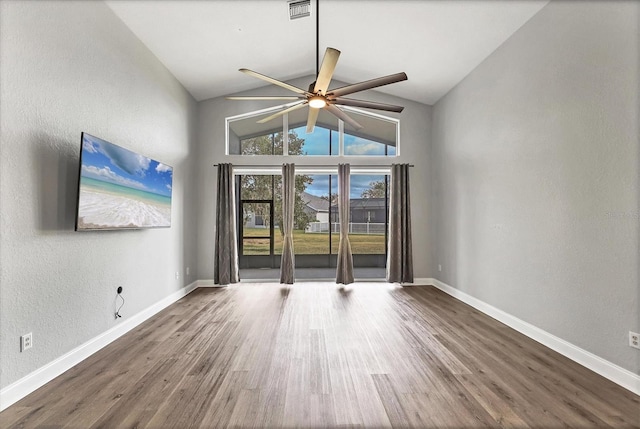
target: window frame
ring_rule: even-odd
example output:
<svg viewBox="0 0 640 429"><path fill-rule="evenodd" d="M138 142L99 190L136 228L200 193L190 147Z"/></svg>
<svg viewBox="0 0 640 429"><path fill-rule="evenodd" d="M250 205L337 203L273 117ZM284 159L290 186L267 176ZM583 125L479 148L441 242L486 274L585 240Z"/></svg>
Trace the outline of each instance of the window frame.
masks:
<svg viewBox="0 0 640 429"><path fill-rule="evenodd" d="M396 141L394 155L379 155L353 154L345 155L345 148L344 144L345 132L344 122L336 117L338 124L338 154L334 155L289 155L288 150L288 135L289 131L288 114L282 115L283 155L251 155L231 154L229 144L229 131L232 123L239 120L246 119L276 112L290 107L299 102L294 102L227 117L225 119L225 155L238 156L268 157L279 156L292 157L293 159L302 158L323 158L334 159L337 157L372 158L370 159L391 158L399 158L401 149L400 130L400 119L348 106L339 106L343 110L394 124L396 131L395 135ZM383 142L376 142L382 144L389 145Z"/></svg>
<svg viewBox="0 0 640 429"><path fill-rule="evenodd" d="M254 166L233 167L234 182L236 186L236 210L238 235L239 263L241 268L266 268L254 265L266 262L268 256L270 268L278 268L281 254L276 253L275 238L275 187L271 191L271 199L243 199L240 180L244 175L277 177L282 175L282 166ZM359 267L382 268L386 265L375 265L387 260L389 250L388 245L390 214L390 182L392 166L359 166L353 165L350 171L350 176L367 175L379 175L385 177L386 189L384 207L384 216L378 223L384 222L384 253L353 253L354 258L359 258L353 263ZM244 234L243 213L243 207L244 203L268 203L270 207L269 237L263 236L248 236ZM334 239L336 232L332 232L332 213L338 213L331 208L338 206L330 204L328 213L329 229L327 245L328 245L328 253L317 254L297 253L296 258L303 261L300 268L304 268L314 258L321 258L328 257L327 266L313 266L308 268L336 268L337 248L334 253L334 244L338 246ZM295 175L321 175L338 176L338 166L295 166ZM269 255L257 254L244 254L244 239L270 239ZM329 183L329 196L334 187ZM348 223L352 222L351 211ZM350 232L349 235L359 234Z"/></svg>

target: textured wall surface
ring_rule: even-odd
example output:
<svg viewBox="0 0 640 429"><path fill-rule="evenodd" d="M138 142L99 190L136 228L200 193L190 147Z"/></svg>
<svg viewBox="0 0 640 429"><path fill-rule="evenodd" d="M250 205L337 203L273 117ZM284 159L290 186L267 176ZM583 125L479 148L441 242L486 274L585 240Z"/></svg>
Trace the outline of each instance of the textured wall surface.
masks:
<svg viewBox="0 0 640 429"><path fill-rule="evenodd" d="M358 98L405 106L404 112L396 116L401 120L400 133L400 156L396 158L333 157L315 156L310 157L258 156L225 155L225 118L277 105L278 102L229 101L222 98L216 98L199 103L198 137L199 145L198 167L199 181L202 185L199 190L198 223L199 236L198 247L198 275L200 279L213 279L214 236L215 230L215 201L216 169L212 164L222 162L230 162L236 165L259 164L272 163L279 166L284 162L293 162L306 165L314 164L334 164L348 162L355 166L359 164L388 164L394 162L413 163L416 167L410 171L412 195L413 233L415 277L428 277L431 259L430 255L428 217L429 172L426 167L429 156L431 107L411 101L390 96L372 91L368 91ZM269 86L249 91L241 95L283 94L283 90L273 86ZM315 79L311 76L288 82L300 88L305 88ZM338 87L344 84L333 80L330 88ZM408 79L419 79L418 75Z"/></svg>
<svg viewBox="0 0 640 429"><path fill-rule="evenodd" d="M196 272L196 222L193 157L189 157L195 143L196 102L103 2L71 2L1 1L0 6L0 105L1 127L0 164L0 362L0 386L4 387L114 326L114 303L116 287L123 286L126 303L122 311L124 319L146 308L194 280L195 276L185 278L184 267L189 266ZM168 229L79 233L73 231L77 189L80 131L85 131L170 165L174 166L172 227ZM33 348L20 354L19 336L33 331Z"/></svg>
<svg viewBox="0 0 640 429"><path fill-rule="evenodd" d="M542 329L633 372L640 372L640 351L628 347L628 330L640 331L639 288L639 98L639 2L551 2L437 104L433 110L432 191L434 214L433 265L442 264L438 279Z"/></svg>

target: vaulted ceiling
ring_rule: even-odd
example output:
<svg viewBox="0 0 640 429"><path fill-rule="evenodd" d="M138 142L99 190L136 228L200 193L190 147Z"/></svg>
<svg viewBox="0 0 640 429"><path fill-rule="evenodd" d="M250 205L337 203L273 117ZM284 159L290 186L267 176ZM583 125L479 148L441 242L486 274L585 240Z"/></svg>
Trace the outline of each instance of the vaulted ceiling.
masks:
<svg viewBox="0 0 640 429"><path fill-rule="evenodd" d="M523 1L507 0L465 1L319 0L319 41L321 57L326 47L334 47L342 52L334 76L337 80L353 83L402 71L407 73L410 80L380 88L381 92L431 105L443 96L543 7L548 1L527 0ZM263 82L238 72L239 67L249 68L280 80L286 80L315 74L316 21L314 0L311 17L289 20L287 0L197 0L193 1L151 0L118 0L105 2L174 75L198 101L264 86Z"/></svg>

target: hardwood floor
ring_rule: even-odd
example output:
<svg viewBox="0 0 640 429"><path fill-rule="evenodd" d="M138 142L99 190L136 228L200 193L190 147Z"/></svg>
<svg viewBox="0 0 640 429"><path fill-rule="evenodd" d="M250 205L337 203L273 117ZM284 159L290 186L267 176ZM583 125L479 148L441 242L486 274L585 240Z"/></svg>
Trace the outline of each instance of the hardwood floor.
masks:
<svg viewBox="0 0 640 429"><path fill-rule="evenodd" d="M2 428L158 428L279 427L560 428L640 427L640 398L622 388L432 287L401 288L381 283L357 284L344 289L329 283L299 283L288 288L277 284L244 284L222 289L199 289L0 414Z"/></svg>

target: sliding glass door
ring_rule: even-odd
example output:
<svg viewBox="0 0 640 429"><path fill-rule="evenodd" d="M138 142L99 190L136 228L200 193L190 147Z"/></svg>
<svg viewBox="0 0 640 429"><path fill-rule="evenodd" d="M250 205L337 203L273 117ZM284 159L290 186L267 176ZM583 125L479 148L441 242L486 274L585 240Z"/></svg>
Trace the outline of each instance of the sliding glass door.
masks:
<svg viewBox="0 0 640 429"><path fill-rule="evenodd" d="M384 268L386 264L388 224L388 185L389 181L387 175L366 175L352 174L350 182L350 205L349 228L349 239L351 246L355 268L374 267Z"/></svg>
<svg viewBox="0 0 640 429"><path fill-rule="evenodd" d="M340 224L337 213L337 196L338 190L337 175L327 174L296 174L296 185L293 234L296 268L336 268ZM241 268L279 268L282 249L282 232L280 228L282 216L281 175L238 175L237 182L239 256ZM385 267L387 248L388 210L388 175L365 175L353 174L351 178L349 233L355 267Z"/></svg>
<svg viewBox="0 0 640 429"><path fill-rule="evenodd" d="M332 248L337 248L337 244L333 245L339 238L338 233L332 233L332 226L330 222L330 213L337 203L335 197L337 193L337 176L326 174L313 174L309 175L301 175L297 177L304 177L305 186L304 190L300 189L300 202L303 208L297 212L294 230L294 249L296 257L296 268L327 268L336 266L336 251L332 252Z"/></svg>

